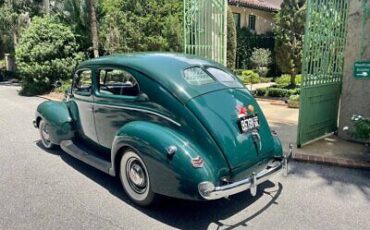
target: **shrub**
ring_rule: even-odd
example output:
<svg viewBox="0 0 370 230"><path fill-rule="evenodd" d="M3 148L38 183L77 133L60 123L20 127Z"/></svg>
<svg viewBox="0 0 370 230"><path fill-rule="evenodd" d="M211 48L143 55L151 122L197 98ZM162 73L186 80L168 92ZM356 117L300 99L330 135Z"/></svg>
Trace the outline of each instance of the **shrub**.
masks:
<svg viewBox="0 0 370 230"><path fill-rule="evenodd" d="M289 85L291 80L290 75L285 74L280 77L275 79L275 82L278 84L284 84ZM297 75L295 79L296 84L301 84L301 75Z"/></svg>
<svg viewBox="0 0 370 230"><path fill-rule="evenodd" d="M266 95L266 96L271 97L289 97L291 94L290 90L277 88L268 88Z"/></svg>
<svg viewBox="0 0 370 230"><path fill-rule="evenodd" d="M72 79L66 79L68 80L63 80L61 81L62 85L61 87L55 89L54 91L59 93L63 93L64 94L66 90L69 90L67 89L71 88L72 84Z"/></svg>
<svg viewBox="0 0 370 230"><path fill-rule="evenodd" d="M354 127L354 131L349 134L356 138L359 139L367 141L370 141L370 118L367 118L360 115L353 115L351 120L352 120Z"/></svg>
<svg viewBox="0 0 370 230"><path fill-rule="evenodd" d="M250 59L253 64L256 68L256 70L260 76L265 77L267 74L269 70L268 67L271 63L272 62L271 55L271 51L268 49L258 48L254 48L254 50Z"/></svg>
<svg viewBox="0 0 370 230"><path fill-rule="evenodd" d="M288 107L291 108L299 108L300 104L299 101L300 103L300 96L298 95L291 95L289 98L288 103Z"/></svg>
<svg viewBox="0 0 370 230"><path fill-rule="evenodd" d="M254 48L263 48L271 50L274 50L274 36L272 33L264 34L259 35L252 32L248 29L248 28L244 27L242 28L238 28L237 31L237 48L236 52L237 60L236 64L237 68L251 68L253 67L250 59Z"/></svg>
<svg viewBox="0 0 370 230"><path fill-rule="evenodd" d="M255 84L260 82L260 78L258 74L251 70L246 70L242 72L242 74L241 78L244 84L252 83Z"/></svg>
<svg viewBox="0 0 370 230"><path fill-rule="evenodd" d="M1 70L6 68L6 64L5 60L0 60L0 70Z"/></svg>
<svg viewBox="0 0 370 230"><path fill-rule="evenodd" d="M273 78L260 77L260 83L268 83L272 82Z"/></svg>
<svg viewBox="0 0 370 230"><path fill-rule="evenodd" d="M298 95L291 95L289 98L290 101L300 101L300 95L296 94Z"/></svg>
<svg viewBox="0 0 370 230"><path fill-rule="evenodd" d="M255 95L258 96L262 96L260 97L265 96L266 96L267 92L267 88L259 88L255 90Z"/></svg>
<svg viewBox="0 0 370 230"><path fill-rule="evenodd" d="M51 89L54 82L60 79L66 79L72 76L73 70L77 63L83 59L83 54L77 52L78 46L75 39L75 35L72 33L71 28L56 21L56 19L52 17L35 17L30 27L25 30L16 48L16 56L18 68L22 81L22 89L20 93L26 95L32 95L45 93Z"/></svg>
<svg viewBox="0 0 370 230"><path fill-rule="evenodd" d="M241 76L243 71L246 71L243 69L234 69L233 71L234 75L239 76Z"/></svg>
<svg viewBox="0 0 370 230"><path fill-rule="evenodd" d="M299 99L300 90L299 88L293 89L287 89L276 87L276 85L266 88L262 88L256 89L256 93L255 91L256 96L278 97L281 98L290 98L292 95L296 95L296 98L298 95L298 101Z"/></svg>

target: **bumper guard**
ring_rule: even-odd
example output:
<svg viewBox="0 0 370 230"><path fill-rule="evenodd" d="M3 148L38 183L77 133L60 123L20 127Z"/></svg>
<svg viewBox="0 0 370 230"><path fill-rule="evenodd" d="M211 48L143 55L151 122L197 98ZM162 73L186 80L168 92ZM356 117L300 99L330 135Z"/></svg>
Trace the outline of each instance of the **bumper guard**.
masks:
<svg viewBox="0 0 370 230"><path fill-rule="evenodd" d="M254 196L257 194L257 185L258 185L270 179L274 175L283 169L283 175L286 176L288 175L288 161L292 154L293 145L291 143L289 146L289 153L280 158L275 159L270 161L265 169L253 174L249 177L245 179L235 182L221 186L215 187L213 183L208 181L202 182L198 185L199 192L202 197L207 200L213 200L222 198L226 198L230 196L244 191L250 189L251 195Z"/></svg>

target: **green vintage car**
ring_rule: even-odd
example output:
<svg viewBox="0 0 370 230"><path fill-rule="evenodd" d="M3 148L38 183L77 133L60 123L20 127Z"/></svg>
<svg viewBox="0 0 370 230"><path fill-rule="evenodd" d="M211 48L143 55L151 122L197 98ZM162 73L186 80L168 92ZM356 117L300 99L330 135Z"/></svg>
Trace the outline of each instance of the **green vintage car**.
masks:
<svg viewBox="0 0 370 230"><path fill-rule="evenodd" d="M226 197L250 189L253 196L256 194L257 185L267 180L274 174L287 166L287 158L283 153L281 144L276 134L271 131L260 108L251 94L235 76L224 67L212 61L189 55L156 53L125 54L123 55L107 56L86 61L79 65L74 75L72 87L66 94L66 98L63 102L47 101L40 104L37 109L34 124L39 130L43 146L48 149L59 146L68 154L112 176L119 176L126 194L136 203L143 206L151 204L158 194L182 199L201 200L212 200Z"/></svg>

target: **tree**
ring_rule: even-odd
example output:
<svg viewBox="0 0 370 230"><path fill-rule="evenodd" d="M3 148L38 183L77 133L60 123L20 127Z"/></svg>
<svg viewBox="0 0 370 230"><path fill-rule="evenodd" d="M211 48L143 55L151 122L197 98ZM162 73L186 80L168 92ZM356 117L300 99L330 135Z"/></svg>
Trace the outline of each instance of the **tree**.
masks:
<svg viewBox="0 0 370 230"><path fill-rule="evenodd" d="M275 36L275 52L276 62L279 67L282 71L291 75L291 81L290 85L293 86L295 85L295 78L301 69L302 65L302 56L304 26L305 22L306 11L306 7L305 0L284 0L281 6L281 9L275 18L275 23L276 25L274 30Z"/></svg>
<svg viewBox="0 0 370 230"><path fill-rule="evenodd" d="M183 45L182 42L183 31L182 18L182 0L103 0L101 3L104 16L101 21L100 39L103 46L107 53L142 51L181 51Z"/></svg>
<svg viewBox="0 0 370 230"><path fill-rule="evenodd" d="M234 20L233 15L230 8L228 6L227 19L227 67L231 69L235 69L236 55L237 38L236 33L236 26Z"/></svg>
<svg viewBox="0 0 370 230"><path fill-rule="evenodd" d="M74 35L70 27L59 22L53 17L47 17L42 18L38 17L33 18L32 24L24 32L16 48L16 56L18 69L22 79L22 87L21 94L30 95L40 94L46 92L51 89L52 84L57 80L62 79L66 79L72 76L73 70L77 63L83 59L83 54L77 52L78 46Z"/></svg>
<svg viewBox="0 0 370 230"><path fill-rule="evenodd" d="M257 71L260 76L265 77L268 71L268 67L271 63L272 62L271 57L271 51L268 49L259 48L255 48L250 59L256 68Z"/></svg>
<svg viewBox="0 0 370 230"><path fill-rule="evenodd" d="M97 18L95 5L95 1L93 0L88 0L89 12L90 25L91 37L93 52L95 58L98 57L99 57L99 51L98 42L99 38L98 37Z"/></svg>
<svg viewBox="0 0 370 230"><path fill-rule="evenodd" d="M2 58L5 53L14 53L14 49L19 39L19 35L25 27L27 27L30 23L30 18L36 15L41 14L42 10L42 0L16 0L18 1L10 0L1 0L0 3L0 58Z"/></svg>

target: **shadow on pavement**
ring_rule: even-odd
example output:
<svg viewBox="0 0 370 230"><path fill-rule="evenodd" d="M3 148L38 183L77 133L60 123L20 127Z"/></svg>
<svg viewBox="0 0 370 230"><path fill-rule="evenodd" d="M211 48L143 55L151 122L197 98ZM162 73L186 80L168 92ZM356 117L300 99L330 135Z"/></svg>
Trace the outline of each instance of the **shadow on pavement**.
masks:
<svg viewBox="0 0 370 230"><path fill-rule="evenodd" d="M36 145L51 154L59 155L62 160L78 171L108 190L112 194L131 206L134 207L147 215L161 222L176 228L185 229L207 229L211 223L219 228L226 229L232 229L236 227L246 227L249 221L260 215L272 205L276 203L284 187L280 183L276 186L273 182L268 181L260 185L256 196L252 197L248 191L230 197L230 199L223 199L214 201L204 202L189 201L163 197L160 202L152 207L146 208L139 207L132 203L126 195L118 178L112 177L76 159L64 152L59 148L52 150L48 150L43 148L41 143L37 141ZM269 202L263 207L254 213L247 216L243 220L231 225L224 225L221 220L225 220L243 210L263 196L263 195L271 197ZM276 190L267 192L266 189L270 189L276 187Z"/></svg>
<svg viewBox="0 0 370 230"><path fill-rule="evenodd" d="M353 169L338 167L337 166L321 165L310 163L306 163L296 162L290 166L290 173L304 180L311 180L309 179L316 176L316 175L322 179L322 183L317 186L324 187L329 186L335 189L335 193L341 196L347 195L353 188L357 188L369 202L370 200L370 180L367 178L370 178L370 170ZM307 167L308 164L311 167Z"/></svg>

